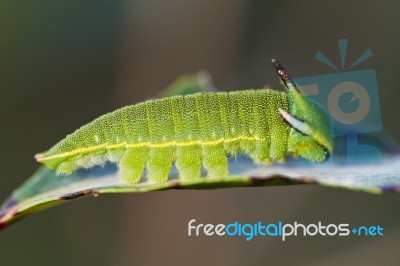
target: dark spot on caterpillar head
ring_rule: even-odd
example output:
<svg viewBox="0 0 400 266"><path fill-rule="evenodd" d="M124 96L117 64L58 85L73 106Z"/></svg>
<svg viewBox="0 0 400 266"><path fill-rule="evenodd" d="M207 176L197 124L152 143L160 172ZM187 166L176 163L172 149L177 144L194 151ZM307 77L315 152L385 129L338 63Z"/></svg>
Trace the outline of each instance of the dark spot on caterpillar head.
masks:
<svg viewBox="0 0 400 266"><path fill-rule="evenodd" d="M329 151L325 146L321 145L325 155L325 157L324 161L327 161L329 159L331 155Z"/></svg>

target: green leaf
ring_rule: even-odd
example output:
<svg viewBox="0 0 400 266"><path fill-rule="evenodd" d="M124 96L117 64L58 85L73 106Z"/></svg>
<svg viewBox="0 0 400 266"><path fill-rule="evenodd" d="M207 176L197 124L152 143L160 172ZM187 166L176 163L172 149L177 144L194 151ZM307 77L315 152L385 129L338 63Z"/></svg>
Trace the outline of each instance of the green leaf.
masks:
<svg viewBox="0 0 400 266"><path fill-rule="evenodd" d="M385 192L400 192L400 156L388 156L379 162L367 164L343 165L302 165L292 166L294 162L284 165L264 166L256 165L249 159L242 157L230 160L230 175L223 179L215 179L203 178L190 182L184 182L176 179L176 171L173 172L167 182L158 184L143 183L132 185L120 184L116 166L111 164L101 167L97 167L90 170L80 170L68 176L57 176L55 172L44 167L40 167L35 174L13 193L0 210L0 229L29 214L63 202L87 195L98 195L108 193L119 193L144 192L171 189L209 189L250 186L271 186L297 184L318 184L324 186L343 188L379 194Z"/></svg>
<svg viewBox="0 0 400 266"><path fill-rule="evenodd" d="M158 95L160 98L172 96L177 95L185 95L192 94L200 92L215 92L216 90L212 83L211 76L207 71L203 70L198 72L194 74L189 74L183 75L178 78Z"/></svg>
<svg viewBox="0 0 400 266"><path fill-rule="evenodd" d="M333 155L333 162L324 164L314 164L301 160L290 160L284 165L267 166L254 164L251 160L245 157L230 158L229 165L230 176L219 179L212 179L204 177L194 181L182 181L177 179L177 172L174 168L167 182L156 184L142 183L131 185L119 183L118 170L114 164L108 164L103 167L96 167L89 170L79 170L67 176L57 176L55 172L42 166L5 201L0 209L0 229L4 228L25 216L72 199L90 195L96 196L108 193L120 193L143 192L172 189L209 189L256 186L273 186L299 184L311 184L355 190L378 194L386 192L400 192L400 156L396 145L383 133L365 135L359 139L360 143L371 143L382 152L380 158L371 158L370 153L356 161L346 159L343 149ZM184 93L196 91L209 91L212 87L209 82L199 82L198 75L193 76L186 76L169 88L165 95L173 93Z"/></svg>

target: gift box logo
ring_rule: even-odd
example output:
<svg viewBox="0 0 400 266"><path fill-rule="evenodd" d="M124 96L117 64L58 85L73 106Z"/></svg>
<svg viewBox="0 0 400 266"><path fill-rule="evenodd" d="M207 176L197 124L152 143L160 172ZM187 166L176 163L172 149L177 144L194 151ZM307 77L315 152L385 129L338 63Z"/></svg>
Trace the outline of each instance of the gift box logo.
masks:
<svg viewBox="0 0 400 266"><path fill-rule="evenodd" d="M335 137L343 136L346 141L346 150L347 159L362 158L359 156L367 154L371 158L377 158L381 156L378 149L372 146L362 145L357 144L357 137L361 134L381 131L382 125L376 74L375 69L355 70L351 70L373 55L371 50L367 49L350 67L346 67L346 55L348 39L338 39L341 62L341 70L335 73L297 78L293 80L298 84L305 95L322 105L330 114L332 118ZM336 71L340 69L328 59L322 52L318 51L315 56L315 58Z"/></svg>

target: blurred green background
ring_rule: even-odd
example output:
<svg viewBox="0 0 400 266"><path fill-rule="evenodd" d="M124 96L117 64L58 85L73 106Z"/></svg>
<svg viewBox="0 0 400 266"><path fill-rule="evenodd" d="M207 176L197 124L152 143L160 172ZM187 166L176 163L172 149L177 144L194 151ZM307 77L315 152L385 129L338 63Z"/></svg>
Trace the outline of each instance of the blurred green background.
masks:
<svg viewBox="0 0 400 266"><path fill-rule="evenodd" d="M273 57L280 58L296 77L332 73L330 68L313 59L316 51L321 50L337 65L340 61L337 38L349 38L348 62L352 62L369 47L375 55L357 69L376 68L384 128L400 142L400 127L397 110L400 93L399 59L400 35L399 3L394 1L271 1L219 0L164 1L160 0L141 1L115 0L22 1L4 0L0 3L0 135L2 150L1 160L0 199L4 199L38 167L32 155L46 149L70 132L100 115L117 108L153 97L179 75L205 69L212 73L216 86L224 90L261 87L268 82L274 89L281 86L268 61ZM398 195L377 196L348 191L306 185L286 187L246 188L201 191L170 191L141 194L110 195L73 201L30 217L0 233L0 265L261 265L271 263L275 265L336 265L340 264L365 265L398 265L400 237L400 199ZM193 218L204 223L275 221L313 223L318 222L380 225L384 227L384 238L299 237L283 242L276 238L258 237L247 243L243 238L187 237L187 222Z"/></svg>

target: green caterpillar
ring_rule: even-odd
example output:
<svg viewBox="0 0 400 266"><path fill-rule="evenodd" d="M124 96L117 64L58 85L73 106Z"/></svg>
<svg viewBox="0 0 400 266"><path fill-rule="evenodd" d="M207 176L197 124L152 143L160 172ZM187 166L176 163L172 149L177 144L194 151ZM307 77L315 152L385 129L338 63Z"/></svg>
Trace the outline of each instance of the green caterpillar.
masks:
<svg viewBox="0 0 400 266"><path fill-rule="evenodd" d="M118 164L121 183L139 183L146 168L148 182L155 183L166 181L173 163L179 172L179 178L183 180L192 180L200 177L201 165L206 169L209 178L222 178L228 175L227 155L243 154L250 156L256 162L269 164L275 161L284 162L285 156L301 157L317 162L324 162L333 151L333 139L329 116L320 106L303 96L278 61L273 60L273 65L286 87L286 93L266 89L211 93L200 93L183 96L178 96L149 101L125 107L104 115L75 131L46 152L35 156L37 161L58 172L68 174L80 168L89 168L110 161Z"/></svg>

